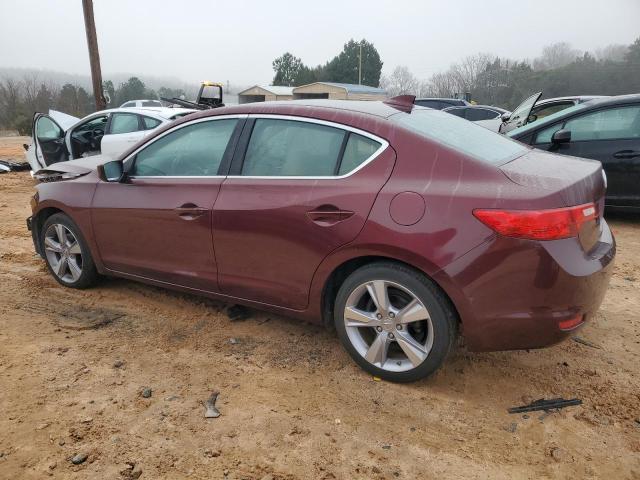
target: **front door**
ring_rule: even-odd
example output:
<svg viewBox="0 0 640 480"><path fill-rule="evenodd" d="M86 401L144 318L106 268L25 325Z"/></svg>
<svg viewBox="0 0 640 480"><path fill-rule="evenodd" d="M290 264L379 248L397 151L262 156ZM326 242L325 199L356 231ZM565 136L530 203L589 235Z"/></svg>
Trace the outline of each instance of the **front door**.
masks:
<svg viewBox="0 0 640 480"><path fill-rule="evenodd" d="M93 201L92 222L101 258L105 266L111 270L205 291L217 291L217 268L211 234L211 213L224 177L219 173L223 160L232 156L235 143L231 138L237 138L240 119L223 117L183 125L160 136L141 148L126 164L128 171L126 179L119 183L99 182Z"/></svg>
<svg viewBox="0 0 640 480"><path fill-rule="evenodd" d="M65 144L65 133L58 123L52 119L49 115L37 113L34 116L33 133L36 159L39 165L43 168L55 163L68 160L68 155Z"/></svg>
<svg viewBox="0 0 640 480"><path fill-rule="evenodd" d="M255 118L249 120L232 166L232 173L223 184L213 212L214 237L221 292L233 296L294 309L304 309L308 302L308 293L314 272L326 256L337 248L353 240L363 227L377 194L391 173L395 160L395 154L386 141L362 132L350 131L336 125L300 119Z"/></svg>

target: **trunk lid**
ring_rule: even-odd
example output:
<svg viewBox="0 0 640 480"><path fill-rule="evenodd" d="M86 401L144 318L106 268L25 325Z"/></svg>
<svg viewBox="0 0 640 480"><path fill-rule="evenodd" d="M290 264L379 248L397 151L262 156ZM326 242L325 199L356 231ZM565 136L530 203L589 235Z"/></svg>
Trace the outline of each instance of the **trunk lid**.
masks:
<svg viewBox="0 0 640 480"><path fill-rule="evenodd" d="M558 208L593 204L596 210L596 215L594 219L584 223L580 230L579 239L584 250L588 252L598 241L601 231L600 225L604 210L604 199L606 187L601 162L556 154L538 150L532 150L527 154L500 167L501 171L513 182L519 185L531 188L542 193L555 193L558 199Z"/></svg>

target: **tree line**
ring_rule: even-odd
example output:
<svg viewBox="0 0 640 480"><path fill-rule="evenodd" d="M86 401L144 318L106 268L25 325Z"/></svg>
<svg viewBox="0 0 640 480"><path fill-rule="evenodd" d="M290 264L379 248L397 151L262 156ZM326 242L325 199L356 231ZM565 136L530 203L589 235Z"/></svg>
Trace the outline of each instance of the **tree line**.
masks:
<svg viewBox="0 0 640 480"><path fill-rule="evenodd" d="M22 136L31 134L33 116L34 112L47 112L50 108L81 118L95 111L95 102L92 94L83 87L69 83L60 85L50 80L41 80L37 73L23 75L21 78L8 77L0 79L0 129L17 130ZM179 88L160 87L157 91L146 87L143 81L136 77L132 77L115 87L112 81L108 80L103 83L103 89L110 101L107 107L112 108L117 107L130 100L167 98L185 96L185 91Z"/></svg>

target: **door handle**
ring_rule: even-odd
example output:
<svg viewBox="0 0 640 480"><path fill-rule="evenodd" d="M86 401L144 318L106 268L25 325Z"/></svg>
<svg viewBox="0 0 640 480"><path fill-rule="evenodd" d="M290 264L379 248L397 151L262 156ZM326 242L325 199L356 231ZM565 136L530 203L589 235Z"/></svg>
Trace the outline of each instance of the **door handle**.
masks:
<svg viewBox="0 0 640 480"><path fill-rule="evenodd" d="M185 220L192 220L201 216L208 212L208 209L200 207L195 204L191 203L186 203L174 209L174 210L178 215L181 218Z"/></svg>
<svg viewBox="0 0 640 480"><path fill-rule="evenodd" d="M640 156L640 151L628 150L622 150L613 154L613 157L621 159L629 159L634 158Z"/></svg>
<svg viewBox="0 0 640 480"><path fill-rule="evenodd" d="M326 204L306 212L308 218L315 223L321 226L330 226L345 220L353 215L354 211L343 210L334 205Z"/></svg>

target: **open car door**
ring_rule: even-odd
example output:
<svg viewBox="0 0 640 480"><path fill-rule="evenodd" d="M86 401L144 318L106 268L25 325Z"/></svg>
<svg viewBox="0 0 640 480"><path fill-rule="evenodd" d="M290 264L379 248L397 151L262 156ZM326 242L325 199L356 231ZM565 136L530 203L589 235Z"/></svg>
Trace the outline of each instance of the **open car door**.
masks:
<svg viewBox="0 0 640 480"><path fill-rule="evenodd" d="M517 107L513 111L507 120L504 121L500 127L499 133L504 134L514 129L527 124L532 109L542 95L542 92L537 92L526 99Z"/></svg>
<svg viewBox="0 0 640 480"><path fill-rule="evenodd" d="M38 113L34 113L33 130L33 155L29 159L33 172L55 163L68 160L69 156L65 143L65 131L78 121L76 117L52 110L48 114Z"/></svg>

